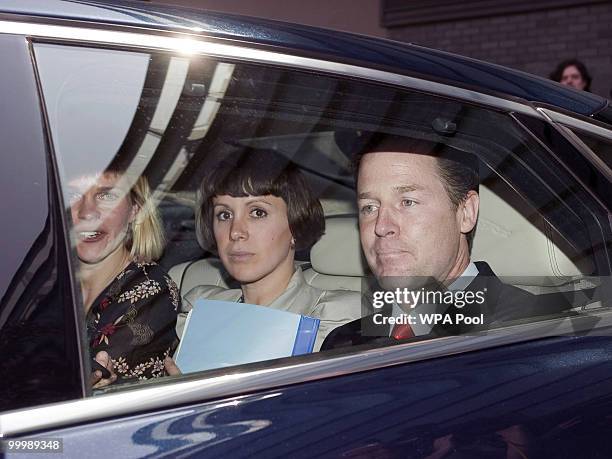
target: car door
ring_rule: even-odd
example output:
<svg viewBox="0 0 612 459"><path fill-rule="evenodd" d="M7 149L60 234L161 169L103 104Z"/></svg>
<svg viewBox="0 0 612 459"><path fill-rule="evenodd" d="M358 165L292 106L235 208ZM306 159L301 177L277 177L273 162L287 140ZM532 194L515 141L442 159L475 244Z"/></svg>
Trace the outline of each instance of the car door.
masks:
<svg viewBox="0 0 612 459"><path fill-rule="evenodd" d="M2 36L21 50L21 65L32 80L23 92L31 99L38 94L44 123L32 132L41 136L33 154L50 165L36 182L49 183L49 197L38 204L42 214L56 215L53 265L63 289L59 306L43 303L44 311L69 311L55 319L63 325L63 348L54 354L67 356L46 372L71 381L50 383L36 376L38 351L24 356L20 368L37 386L35 400L18 400L0 415L5 451L46 446L72 456L119 454L131 457L175 455L295 457L602 457L608 455L609 407L612 390L610 359L610 200L599 184L608 180L599 167L581 159L581 171L567 166L590 151L573 143L533 106L386 72L313 59L203 41L186 43L182 38L160 37L152 48L149 35L98 30L94 40L88 28L59 27L45 34L36 29L26 38ZM93 392L87 383L89 353L78 281L79 265L74 253L65 183L83 164L101 170L119 153L130 156L134 169L148 178L163 215L170 246L160 264L168 269L187 261L211 258L196 245L194 203L202 175L237 144L274 149L296 163L318 189L328 219L340 216L355 218L354 185L349 162L367 132L423 136L479 157L483 207L472 254L487 260L503 280L538 295L571 301L571 311L535 316L483 332L378 347L362 346L145 381L129 382ZM351 266L333 271L324 269L328 260L344 259L346 252L330 252L327 259L303 259L328 285L363 276ZM48 397L43 388L62 388ZM7 88L19 83L5 75ZM19 139L19 131L11 129L6 135ZM359 254L358 237L355 245L346 249ZM37 75L38 93L34 90L33 70ZM12 380L12 390L26 379Z"/></svg>

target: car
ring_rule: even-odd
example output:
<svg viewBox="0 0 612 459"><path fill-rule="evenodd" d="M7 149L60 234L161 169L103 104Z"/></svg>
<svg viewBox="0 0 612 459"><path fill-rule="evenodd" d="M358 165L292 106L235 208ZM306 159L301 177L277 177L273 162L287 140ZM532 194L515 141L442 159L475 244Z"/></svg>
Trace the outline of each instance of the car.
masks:
<svg viewBox="0 0 612 459"><path fill-rule="evenodd" d="M0 346L3 358L0 385L0 434L5 453L60 452L70 457L116 456L127 457L611 457L612 391L612 185L612 108L606 99L515 70L415 45L271 21L129 1L51 0L32 2L5 0L0 5L0 70L3 214L0 283ZM84 168L102 171L119 155L129 158L132 172L147 175L169 241L160 262L177 284L182 296L199 284L233 285L215 256L200 246L196 232L198 187L205 174L236 147L273 150L298 166L324 206L327 233L310 249L296 255L307 282L319 288L361 292L369 273L360 251L352 160L358 144L373 133L408 136L442 143L479 159L481 211L472 249L472 259L485 259L503 281L538 296L571 302L569 310L540 312L527 318L469 334L403 342L388 346L362 345L219 368L177 376L131 381L92 390L84 307L70 211L69 178Z"/></svg>

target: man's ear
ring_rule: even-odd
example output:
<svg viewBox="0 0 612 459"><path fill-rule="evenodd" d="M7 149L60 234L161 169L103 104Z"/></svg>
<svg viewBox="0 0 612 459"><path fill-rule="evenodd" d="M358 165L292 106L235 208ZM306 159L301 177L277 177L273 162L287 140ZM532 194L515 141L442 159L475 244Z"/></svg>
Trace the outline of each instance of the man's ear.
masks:
<svg viewBox="0 0 612 459"><path fill-rule="evenodd" d="M479 194L473 190L469 190L466 197L458 209L460 221L460 227L461 233L466 234L470 232L476 225L479 211Z"/></svg>

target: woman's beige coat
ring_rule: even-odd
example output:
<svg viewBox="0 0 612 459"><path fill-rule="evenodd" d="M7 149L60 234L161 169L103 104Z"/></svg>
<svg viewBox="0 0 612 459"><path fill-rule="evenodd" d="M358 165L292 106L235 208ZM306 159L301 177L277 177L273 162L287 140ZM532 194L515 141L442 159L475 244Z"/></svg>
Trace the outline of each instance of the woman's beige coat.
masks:
<svg viewBox="0 0 612 459"><path fill-rule="evenodd" d="M343 290L322 290L307 284L302 271L299 267L293 275L285 291L275 300L267 306L273 308L320 319L320 324L313 351L318 351L323 341L331 330L350 321L362 317L361 311L360 294L356 292ZM242 294L241 289L227 289L216 286L197 286L192 289L183 297L182 310L178 317L176 329L177 335L181 337L187 315L197 300L204 299L227 301L238 301Z"/></svg>

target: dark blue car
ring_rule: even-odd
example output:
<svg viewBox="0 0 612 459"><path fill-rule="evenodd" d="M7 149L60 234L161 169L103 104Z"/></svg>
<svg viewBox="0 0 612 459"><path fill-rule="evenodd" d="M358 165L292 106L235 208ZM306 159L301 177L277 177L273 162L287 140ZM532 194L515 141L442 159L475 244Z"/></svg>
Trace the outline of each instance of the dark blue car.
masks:
<svg viewBox="0 0 612 459"><path fill-rule="evenodd" d="M282 23L132 2L69 0L4 0L0 5L1 178L2 216L0 270L0 432L4 454L60 453L70 457L238 457L453 458L612 457L612 212L612 110L607 100L518 71L413 45ZM149 293L108 294L92 317L87 258L79 249L96 245L108 235L99 227L76 225L90 218L73 210L86 194L75 190L75 178L90 170L99 178L121 159L126 176L146 177L167 243L154 268L177 310L179 299L198 286L236 287L214 251L202 243L201 181L238 151L269 151L296 166L323 205L326 232L314 245L295 252L295 267L309 285L323 291L333 290L353 299L366 294L371 276L361 251L353 165L357 152L379 134L442 144L461 158L476 158L479 166L480 211L471 249L471 260L485 261L502 281L549 305L492 327L406 340L330 346L319 352L265 359L248 357L194 373L166 377L162 357L174 354L179 332L165 352L135 364L111 353L116 383L92 386L92 348L108 345L120 335L123 315L92 335L104 309L112 300L137 305ZM157 331L131 322L131 345L145 345ZM326 333L370 313L367 305L357 307L327 328ZM202 336L202 354L232 329L229 323L214 336ZM116 199L114 184L94 194L102 204ZM513 306L519 311L526 306L518 299Z"/></svg>

